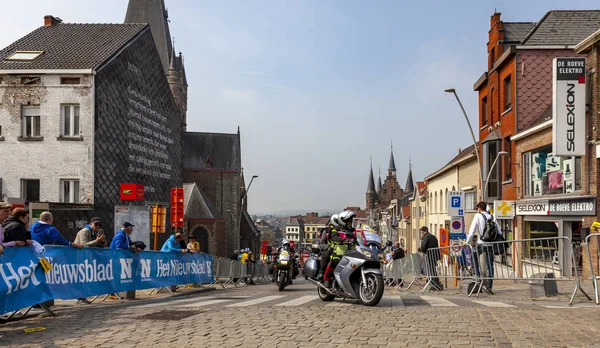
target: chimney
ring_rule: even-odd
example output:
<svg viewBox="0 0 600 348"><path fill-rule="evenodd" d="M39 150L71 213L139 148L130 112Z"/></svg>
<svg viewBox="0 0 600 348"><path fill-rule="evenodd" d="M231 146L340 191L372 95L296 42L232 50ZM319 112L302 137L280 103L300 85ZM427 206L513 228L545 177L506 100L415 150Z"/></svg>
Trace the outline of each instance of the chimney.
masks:
<svg viewBox="0 0 600 348"><path fill-rule="evenodd" d="M44 17L44 25L45 27L54 26L60 23L62 23L62 21L60 18L52 16L53 15L47 15L45 16Z"/></svg>

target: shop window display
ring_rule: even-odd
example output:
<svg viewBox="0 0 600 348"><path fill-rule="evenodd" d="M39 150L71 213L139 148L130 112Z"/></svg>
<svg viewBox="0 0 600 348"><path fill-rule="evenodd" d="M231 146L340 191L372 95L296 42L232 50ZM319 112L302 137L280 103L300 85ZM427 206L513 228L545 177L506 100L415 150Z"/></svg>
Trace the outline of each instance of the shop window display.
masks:
<svg viewBox="0 0 600 348"><path fill-rule="evenodd" d="M525 166L524 175L526 194L528 196L537 196L570 193L581 190L581 157L568 157L554 156L550 146L533 151L524 154L524 162Z"/></svg>
<svg viewBox="0 0 600 348"><path fill-rule="evenodd" d="M526 231L529 239L540 239L539 241L529 242L527 248L529 253L527 256L532 259L547 262L555 262L558 249L557 239L543 239L546 238L554 238L558 237L559 231L557 222L543 221L532 222L526 222Z"/></svg>

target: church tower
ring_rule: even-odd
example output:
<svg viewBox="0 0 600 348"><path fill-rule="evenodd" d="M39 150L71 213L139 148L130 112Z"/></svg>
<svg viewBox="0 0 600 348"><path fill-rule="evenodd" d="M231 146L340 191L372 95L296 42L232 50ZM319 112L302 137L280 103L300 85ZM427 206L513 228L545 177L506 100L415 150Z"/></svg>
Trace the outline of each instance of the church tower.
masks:
<svg viewBox="0 0 600 348"><path fill-rule="evenodd" d="M368 210L375 209L375 203L377 203L378 199L378 195L375 186L374 178L373 173L372 164L371 162L368 181L368 185L366 193L366 209Z"/></svg>

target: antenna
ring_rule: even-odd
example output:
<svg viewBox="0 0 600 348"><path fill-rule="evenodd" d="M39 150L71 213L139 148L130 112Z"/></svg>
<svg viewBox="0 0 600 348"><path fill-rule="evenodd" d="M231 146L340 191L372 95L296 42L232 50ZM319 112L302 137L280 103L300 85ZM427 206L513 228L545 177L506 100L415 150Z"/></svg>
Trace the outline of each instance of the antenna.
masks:
<svg viewBox="0 0 600 348"><path fill-rule="evenodd" d="M411 157L409 155L409 169L412 169Z"/></svg>
<svg viewBox="0 0 600 348"><path fill-rule="evenodd" d="M372 168L372 156L370 156L370 165Z"/></svg>

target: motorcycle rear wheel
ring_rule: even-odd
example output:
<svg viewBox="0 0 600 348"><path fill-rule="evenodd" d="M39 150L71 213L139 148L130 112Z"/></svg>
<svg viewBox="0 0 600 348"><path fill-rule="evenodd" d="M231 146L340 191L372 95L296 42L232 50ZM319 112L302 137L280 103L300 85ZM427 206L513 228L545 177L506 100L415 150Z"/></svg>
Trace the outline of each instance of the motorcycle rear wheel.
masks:
<svg viewBox="0 0 600 348"><path fill-rule="evenodd" d="M329 302L333 301L335 297L335 296L328 293L322 288L320 287L318 287L318 293L319 297L322 301Z"/></svg>
<svg viewBox="0 0 600 348"><path fill-rule="evenodd" d="M359 288L359 298L364 305L369 306L373 306L377 305L380 301L383 295L384 291L384 283L382 275L378 274L368 273L365 276L367 284L364 284L361 277Z"/></svg>

